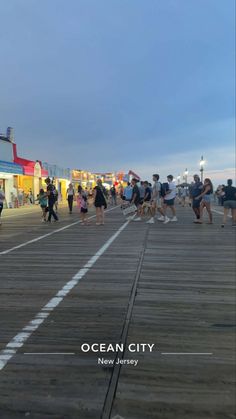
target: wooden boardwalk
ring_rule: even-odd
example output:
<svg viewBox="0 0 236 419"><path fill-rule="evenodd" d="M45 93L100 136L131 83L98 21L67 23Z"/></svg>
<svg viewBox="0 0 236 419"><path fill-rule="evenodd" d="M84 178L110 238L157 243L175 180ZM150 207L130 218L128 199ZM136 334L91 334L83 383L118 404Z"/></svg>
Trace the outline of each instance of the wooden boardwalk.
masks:
<svg viewBox="0 0 236 419"><path fill-rule="evenodd" d="M3 224L0 228L0 354L0 369L0 418L71 419L179 419L231 419L236 417L234 400L235 382L235 230L229 225L224 230L220 228L221 215L215 214L214 225L196 225L192 223L193 215L191 209L180 207L178 211L179 222L165 225L159 222L154 225L130 222L126 224L119 207L107 213L105 226L92 225L87 227L79 225L77 212L69 216L65 208L60 210L61 223L41 224L38 211L3 219ZM18 336L43 308L79 271L82 278L54 309L50 309L42 324L15 351L5 364L7 345L14 343L14 336ZM98 358L115 359L112 353L83 353L80 346L84 343L119 343L121 340L127 348L122 358L138 360L138 366L128 365L118 366L98 365ZM143 343L156 344L153 351L131 353L127 350L129 343ZM93 258L100 248L97 260ZM108 248L101 248L106 243Z"/></svg>

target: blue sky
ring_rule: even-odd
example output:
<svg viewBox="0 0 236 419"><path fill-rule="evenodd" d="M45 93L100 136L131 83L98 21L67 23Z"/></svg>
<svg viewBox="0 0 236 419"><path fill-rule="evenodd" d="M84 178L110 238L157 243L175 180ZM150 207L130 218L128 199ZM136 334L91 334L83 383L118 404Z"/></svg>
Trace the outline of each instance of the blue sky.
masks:
<svg viewBox="0 0 236 419"><path fill-rule="evenodd" d="M145 177L158 170L163 177L170 173L181 174L186 167L195 172L198 168L198 162L202 153L207 161L206 169L210 172L224 169L231 170L234 166L235 70L235 0L230 0L10 0L0 2L1 27L0 32L1 67L0 72L0 130L4 131L7 126L14 126L18 149L24 157L43 160L69 167L75 167L98 171L126 169L131 168Z"/></svg>

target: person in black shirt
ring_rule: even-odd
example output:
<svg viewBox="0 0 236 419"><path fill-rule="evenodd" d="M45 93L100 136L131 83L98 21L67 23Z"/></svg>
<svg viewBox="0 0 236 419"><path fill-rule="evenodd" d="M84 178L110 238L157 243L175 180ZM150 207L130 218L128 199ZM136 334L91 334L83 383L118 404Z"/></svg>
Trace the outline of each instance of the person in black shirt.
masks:
<svg viewBox="0 0 236 419"><path fill-rule="evenodd" d="M137 208L137 213L138 217L132 220L135 221L141 221L141 217L139 216L140 204L140 190L137 184L138 182L138 180L134 178L133 178L131 183L133 187L132 194L131 204L135 204Z"/></svg>
<svg viewBox="0 0 236 419"><path fill-rule="evenodd" d="M107 207L107 204L105 194L105 189L102 184L102 180L100 179L97 180L97 185L94 189L94 205L96 209L96 225L104 225L104 209L108 208Z"/></svg>
<svg viewBox="0 0 236 419"><path fill-rule="evenodd" d="M152 191L150 187L148 182L146 180L143 184L145 189L145 193L142 206L141 214L144 215L145 213L145 209L151 213L151 203Z"/></svg>
<svg viewBox="0 0 236 419"><path fill-rule="evenodd" d="M190 187L190 197L192 201L192 208L196 216L196 220L193 221L195 221L200 219L200 210L201 198L199 199L196 198L201 194L203 187L203 185L198 175L196 174L193 176L194 182Z"/></svg>
<svg viewBox="0 0 236 419"><path fill-rule="evenodd" d="M51 181L50 178L48 178L44 181L47 185L48 206L49 213L47 222L51 222L51 218L53 215L54 220L57 221L58 221L58 217L54 210L54 206L56 198L56 194L55 191L56 191L55 187Z"/></svg>
<svg viewBox="0 0 236 419"><path fill-rule="evenodd" d="M232 186L232 179L228 179L227 182L227 186L223 187L222 190L222 194L224 201L223 200L224 212L223 221L221 226L224 227L227 221L227 218L229 210L231 209L233 226L236 226L236 188Z"/></svg>

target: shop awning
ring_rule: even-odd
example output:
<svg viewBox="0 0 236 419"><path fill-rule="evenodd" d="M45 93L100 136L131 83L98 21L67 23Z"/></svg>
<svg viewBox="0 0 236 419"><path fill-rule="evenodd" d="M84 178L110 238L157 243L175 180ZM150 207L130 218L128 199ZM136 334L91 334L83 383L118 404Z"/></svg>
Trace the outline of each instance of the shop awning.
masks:
<svg viewBox="0 0 236 419"><path fill-rule="evenodd" d="M3 161L0 160L0 172L8 173L13 174L23 174L23 170L22 166L16 163Z"/></svg>

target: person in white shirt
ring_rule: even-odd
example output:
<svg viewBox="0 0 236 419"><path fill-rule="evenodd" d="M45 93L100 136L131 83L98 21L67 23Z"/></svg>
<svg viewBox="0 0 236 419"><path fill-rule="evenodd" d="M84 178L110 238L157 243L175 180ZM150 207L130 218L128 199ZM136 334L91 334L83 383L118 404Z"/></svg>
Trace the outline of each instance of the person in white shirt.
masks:
<svg viewBox="0 0 236 419"><path fill-rule="evenodd" d="M154 219L156 212L159 211L164 222L164 214L161 208L161 184L159 181L159 175L157 174L153 174L153 181L152 192L151 205L152 203L151 210L151 218L146 222L150 224L155 222Z"/></svg>
<svg viewBox="0 0 236 419"><path fill-rule="evenodd" d="M168 174L167 179L169 187L169 188L166 192L166 193L164 197L163 209L164 215L164 224L168 223L170 221L174 222L178 221L176 215L175 205L176 191L176 186L174 182L173 181L173 176ZM168 218L166 214L167 214L167 208L170 208L171 211L173 215L174 216L170 219Z"/></svg>
<svg viewBox="0 0 236 419"><path fill-rule="evenodd" d="M67 198L69 210L69 213L72 214L73 205L73 201L74 199L75 193L72 183L70 183L68 188L67 191Z"/></svg>
<svg viewBox="0 0 236 419"><path fill-rule="evenodd" d="M2 224L1 221L1 216L3 208L3 206L5 198L5 194L2 188L1 187L0 185L0 225Z"/></svg>
<svg viewBox="0 0 236 419"><path fill-rule="evenodd" d="M130 202L132 198L132 195L133 189L130 183L131 182L128 182L126 188L125 186L124 193L125 201L126 201Z"/></svg>

